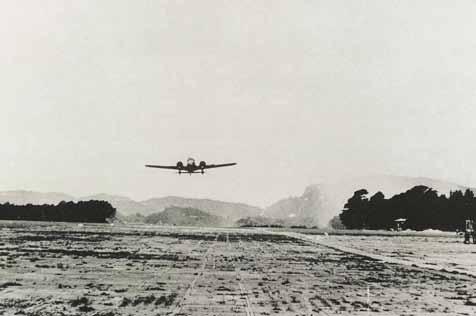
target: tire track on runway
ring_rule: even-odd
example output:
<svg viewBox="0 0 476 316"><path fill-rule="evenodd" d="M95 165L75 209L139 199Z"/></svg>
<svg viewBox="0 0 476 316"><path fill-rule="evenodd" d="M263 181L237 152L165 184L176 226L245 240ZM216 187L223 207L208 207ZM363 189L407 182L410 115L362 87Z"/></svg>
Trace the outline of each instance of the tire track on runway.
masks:
<svg viewBox="0 0 476 316"><path fill-rule="evenodd" d="M219 234L218 232L213 242L204 254L204 257L199 271L190 283L185 292L174 308L171 312L167 313L167 315L174 316L180 314L184 306L187 299L191 297L191 294L199 278L203 276L206 269L206 266L209 260L209 254L218 241ZM214 261L214 257L212 254L213 267L215 267Z"/></svg>
<svg viewBox="0 0 476 316"><path fill-rule="evenodd" d="M253 316L255 315L250 298L249 293L246 288L241 281L242 281L241 271L242 270L237 267L235 263L234 264L234 269L237 276L239 288L240 290L241 298L245 300L246 304L245 310L247 316ZM245 249L242 244L241 240L238 236L236 237L238 242L239 248L241 248L241 252L244 253ZM229 241L229 237L227 234L227 242L230 246L231 248L231 245Z"/></svg>

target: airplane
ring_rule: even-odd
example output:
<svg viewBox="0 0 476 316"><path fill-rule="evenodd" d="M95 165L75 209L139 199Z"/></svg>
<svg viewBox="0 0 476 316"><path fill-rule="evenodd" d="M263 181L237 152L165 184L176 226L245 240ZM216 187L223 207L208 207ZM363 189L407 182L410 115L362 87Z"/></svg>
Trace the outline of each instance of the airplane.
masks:
<svg viewBox="0 0 476 316"><path fill-rule="evenodd" d="M178 174L181 174L183 172L190 174L197 173L201 173L202 175L205 173L205 169L224 167L236 165L236 163L214 164L208 164L204 161L202 161L197 165L194 158L188 158L185 166L182 161L178 161L176 165L174 166L152 165L147 164L145 167L167 169L178 170Z"/></svg>

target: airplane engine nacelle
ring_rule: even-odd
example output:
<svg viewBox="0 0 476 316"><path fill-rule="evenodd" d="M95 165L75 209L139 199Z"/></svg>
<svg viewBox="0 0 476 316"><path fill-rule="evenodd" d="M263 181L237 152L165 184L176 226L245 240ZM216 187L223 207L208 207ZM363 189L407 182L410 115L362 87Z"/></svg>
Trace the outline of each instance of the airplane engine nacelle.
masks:
<svg viewBox="0 0 476 316"><path fill-rule="evenodd" d="M180 161L178 161L176 166L178 167L176 168L182 169L184 166L182 162Z"/></svg>
<svg viewBox="0 0 476 316"><path fill-rule="evenodd" d="M204 168L206 166L206 162L205 161L201 161L199 165L200 168Z"/></svg>

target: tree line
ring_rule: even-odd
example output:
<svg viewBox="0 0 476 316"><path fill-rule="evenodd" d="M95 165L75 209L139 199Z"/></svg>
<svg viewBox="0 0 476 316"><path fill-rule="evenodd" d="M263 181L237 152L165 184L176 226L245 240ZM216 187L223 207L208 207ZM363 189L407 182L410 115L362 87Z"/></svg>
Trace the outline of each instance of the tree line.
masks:
<svg viewBox="0 0 476 316"><path fill-rule="evenodd" d="M367 197L368 191L364 189L359 190L355 192L345 205L339 216L342 223L347 229L390 229L395 227L395 220L400 218L407 219L403 227L415 230L436 229L446 231L462 230L467 219L476 219L476 199L474 193L468 189L463 192L459 190L450 192L449 197L443 194L439 195L437 191L427 186L416 186L405 192L395 195L387 200L382 192L378 192L369 198Z"/></svg>
<svg viewBox="0 0 476 316"><path fill-rule="evenodd" d="M105 223L109 219L115 217L116 209L109 203L105 201L92 200L90 201L68 202L63 201L55 205L46 204L40 205L34 205L30 204L22 205L16 205L8 203L0 204L0 220L17 220L40 221L76 222L88 222Z"/></svg>

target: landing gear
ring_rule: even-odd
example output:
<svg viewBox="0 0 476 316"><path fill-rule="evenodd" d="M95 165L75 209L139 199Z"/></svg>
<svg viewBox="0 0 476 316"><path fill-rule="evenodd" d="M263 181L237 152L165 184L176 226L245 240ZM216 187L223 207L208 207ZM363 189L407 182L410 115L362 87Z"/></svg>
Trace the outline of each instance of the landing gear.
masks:
<svg viewBox="0 0 476 316"><path fill-rule="evenodd" d="M204 174L204 170L202 168L201 170L201 174L203 175Z"/></svg>

